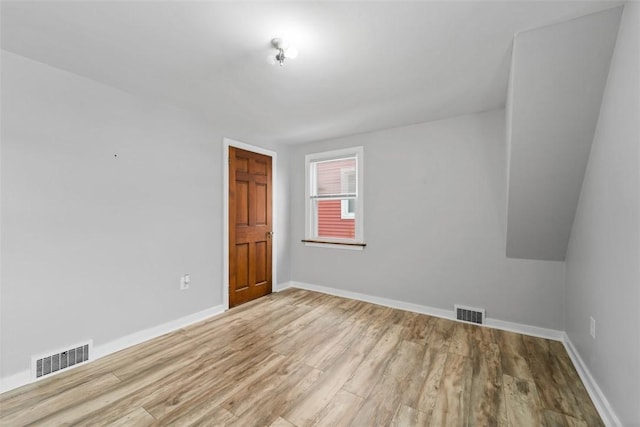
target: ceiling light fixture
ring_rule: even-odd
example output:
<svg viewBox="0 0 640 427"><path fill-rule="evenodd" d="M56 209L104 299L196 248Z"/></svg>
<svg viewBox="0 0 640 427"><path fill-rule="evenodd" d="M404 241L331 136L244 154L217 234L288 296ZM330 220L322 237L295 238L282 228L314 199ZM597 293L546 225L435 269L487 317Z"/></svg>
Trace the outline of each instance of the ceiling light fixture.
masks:
<svg viewBox="0 0 640 427"><path fill-rule="evenodd" d="M275 61L271 61L274 63L277 62L281 66L283 66L285 59L294 59L298 56L298 51L294 46L290 46L288 42L280 38L275 38L270 41L272 45L277 51L275 57Z"/></svg>

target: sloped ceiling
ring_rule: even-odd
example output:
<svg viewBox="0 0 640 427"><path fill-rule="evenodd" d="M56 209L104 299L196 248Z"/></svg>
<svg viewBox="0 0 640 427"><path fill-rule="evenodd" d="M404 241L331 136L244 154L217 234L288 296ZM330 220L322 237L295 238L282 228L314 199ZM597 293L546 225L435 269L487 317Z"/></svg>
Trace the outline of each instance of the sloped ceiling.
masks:
<svg viewBox="0 0 640 427"><path fill-rule="evenodd" d="M163 1L2 1L1 32L3 49L139 95L180 106L204 117L226 136L256 144L268 142L301 143L505 107L513 33L613 7L608 1L578 1L412 2L390 1L377 2ZM272 37L288 36L300 51L299 57L282 68L265 63Z"/></svg>
<svg viewBox="0 0 640 427"><path fill-rule="evenodd" d="M514 43L507 109L508 122L507 141L509 152L507 232L506 252L508 257L547 260L564 260L576 208L595 130L617 33L622 8L615 8L606 11L517 34Z"/></svg>

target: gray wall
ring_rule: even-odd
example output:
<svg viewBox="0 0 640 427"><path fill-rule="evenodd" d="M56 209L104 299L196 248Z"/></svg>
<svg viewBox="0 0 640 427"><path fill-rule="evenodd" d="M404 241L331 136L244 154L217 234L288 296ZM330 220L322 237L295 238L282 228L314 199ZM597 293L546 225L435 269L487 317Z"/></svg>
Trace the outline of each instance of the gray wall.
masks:
<svg viewBox="0 0 640 427"><path fill-rule="evenodd" d="M2 152L1 167L2 213L1 236L2 262L1 336L1 377L29 368L30 356L92 338L97 345L221 304L222 300L222 136L211 127L180 110L149 101L8 52L2 52ZM278 282L289 281L288 246L287 157L283 151L279 165L279 222L280 232ZM193 283L189 291L179 291L179 276L190 272Z"/></svg>
<svg viewBox="0 0 640 427"><path fill-rule="evenodd" d="M564 261L572 225L597 121L610 63L615 44L622 8L619 7L519 33L514 36L509 92L510 126L507 138L510 144L507 231L506 256L517 258Z"/></svg>
<svg viewBox="0 0 640 427"><path fill-rule="evenodd" d="M640 315L638 309L640 302L640 123L640 56L640 3L627 3L624 10L599 119L574 223L566 260L566 332L624 425L640 425L640 408L638 404L640 393ZM589 316L596 318L596 340L589 336Z"/></svg>
<svg viewBox="0 0 640 427"><path fill-rule="evenodd" d="M292 280L452 310L454 302L486 308L488 317L554 329L563 329L562 305L564 264L559 262L507 259L505 255L505 236L506 158L504 110L370 133L294 147L291 156ZM367 246L362 252L328 248L307 247L299 241L304 238L304 155L309 153L360 145L364 146L365 239Z"/></svg>
<svg viewBox="0 0 640 427"><path fill-rule="evenodd" d="M276 257L277 269L277 277L273 277L274 290L277 290L278 285L284 284L290 281L291 270L290 237L290 171L289 146L264 146L266 148L277 152L277 169L276 196L277 200L276 217L276 231L278 235L275 240L277 247L273 249Z"/></svg>

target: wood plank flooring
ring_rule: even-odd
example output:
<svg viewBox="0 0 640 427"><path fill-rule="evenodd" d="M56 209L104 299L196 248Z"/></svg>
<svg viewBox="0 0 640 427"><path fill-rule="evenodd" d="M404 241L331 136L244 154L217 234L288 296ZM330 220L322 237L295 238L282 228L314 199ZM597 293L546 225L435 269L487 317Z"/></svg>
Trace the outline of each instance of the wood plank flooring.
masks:
<svg viewBox="0 0 640 427"><path fill-rule="evenodd" d="M599 426L603 424L565 350L558 342L432 317L308 291L292 289L256 300L216 317L119 352L61 374L0 395L0 426L44 425L117 426L268 426L272 427L349 426Z"/></svg>

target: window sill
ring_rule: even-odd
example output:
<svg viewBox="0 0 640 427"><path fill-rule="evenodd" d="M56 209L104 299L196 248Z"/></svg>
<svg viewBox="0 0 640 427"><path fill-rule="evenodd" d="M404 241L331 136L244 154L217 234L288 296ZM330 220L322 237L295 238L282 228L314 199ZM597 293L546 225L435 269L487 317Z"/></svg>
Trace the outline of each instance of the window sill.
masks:
<svg viewBox="0 0 640 427"><path fill-rule="evenodd" d="M333 248L349 250L353 250L362 251L366 245L365 243L338 242L332 241L314 240L304 239L302 241L306 245L304 246L316 247Z"/></svg>

